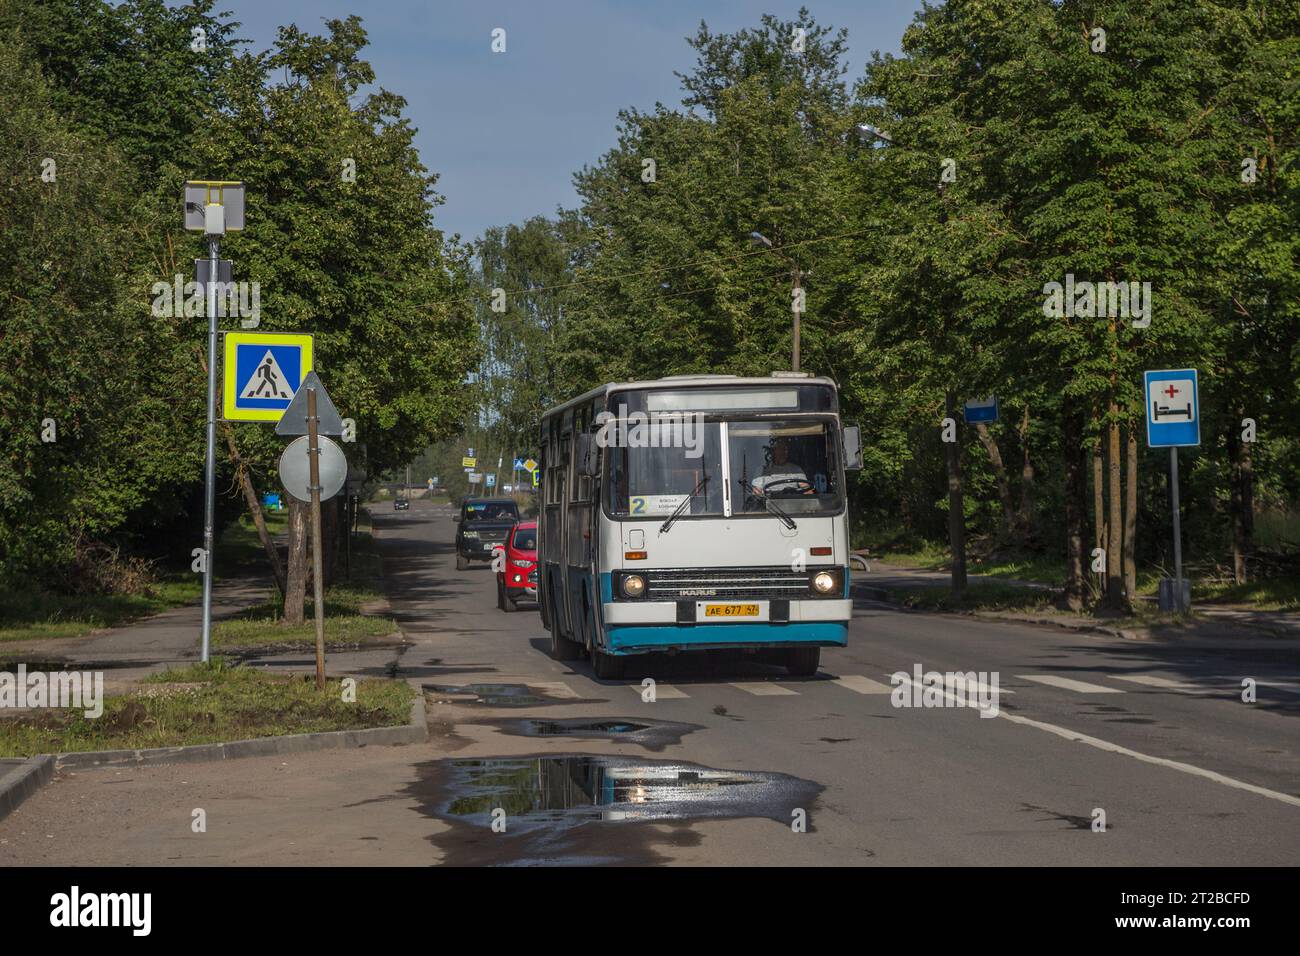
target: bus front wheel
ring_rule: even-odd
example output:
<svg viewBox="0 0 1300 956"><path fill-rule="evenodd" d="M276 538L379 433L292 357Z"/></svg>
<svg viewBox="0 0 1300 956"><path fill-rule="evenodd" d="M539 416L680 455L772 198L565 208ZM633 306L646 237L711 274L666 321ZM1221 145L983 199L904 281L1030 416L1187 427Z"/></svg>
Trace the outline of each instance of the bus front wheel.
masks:
<svg viewBox="0 0 1300 956"><path fill-rule="evenodd" d="M787 649L785 653L785 666L790 675L810 677L815 675L819 669L820 659L820 647L801 647Z"/></svg>

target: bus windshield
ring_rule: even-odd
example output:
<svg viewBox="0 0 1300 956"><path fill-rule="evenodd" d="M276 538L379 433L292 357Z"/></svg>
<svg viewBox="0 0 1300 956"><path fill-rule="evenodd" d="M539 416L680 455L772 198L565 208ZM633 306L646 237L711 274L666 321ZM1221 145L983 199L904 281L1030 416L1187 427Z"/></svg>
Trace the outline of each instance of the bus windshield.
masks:
<svg viewBox="0 0 1300 956"><path fill-rule="evenodd" d="M768 499L788 514L826 514L838 512L843 507L836 454L836 430L830 421L793 420L729 421L727 425L732 514L767 514ZM717 421L701 423L701 439L694 449L673 446L668 442L605 449L609 464L607 502L611 515L637 517L670 516L689 499L682 516L724 516L722 477L722 427Z"/></svg>
<svg viewBox="0 0 1300 956"><path fill-rule="evenodd" d="M608 447L606 453L609 463L609 489L608 506L612 514L634 516L670 516L689 497L690 505L683 515L723 515L723 499L720 426L716 423L702 423L698 443L692 448L666 441L656 441L658 432L650 436L652 447Z"/></svg>
<svg viewBox="0 0 1300 956"><path fill-rule="evenodd" d="M833 513L839 510L842 504L835 450L836 431L829 422L789 421L731 421L728 427L728 449L733 487L733 510L738 514L766 511L766 499L778 500L781 510L793 514Z"/></svg>

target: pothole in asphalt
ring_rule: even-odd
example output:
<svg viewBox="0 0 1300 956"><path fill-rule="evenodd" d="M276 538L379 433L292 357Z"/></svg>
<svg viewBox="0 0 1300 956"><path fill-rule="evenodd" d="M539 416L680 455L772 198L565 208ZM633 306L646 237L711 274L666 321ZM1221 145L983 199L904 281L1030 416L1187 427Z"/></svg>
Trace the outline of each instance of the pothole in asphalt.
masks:
<svg viewBox="0 0 1300 956"><path fill-rule="evenodd" d="M546 737L560 736L593 739L613 739L637 744L653 751L662 751L666 746L679 744L683 736L701 728L696 725L666 721L611 717L613 718L528 719L492 722L505 733L512 735Z"/></svg>
<svg viewBox="0 0 1300 956"><path fill-rule="evenodd" d="M545 693L545 689L521 684L471 684L465 685L421 684L423 690L441 698L434 701L445 703L467 700L471 703L494 707L509 708L531 706L563 704L590 703L595 701L550 696Z"/></svg>
<svg viewBox="0 0 1300 956"><path fill-rule="evenodd" d="M788 827L799 809L807 813L808 831L813 831L811 807L823 789L822 785L781 773L716 769L688 763L581 754L556 755L446 760L425 765L411 793L420 800L420 812L452 823L452 832L430 838L447 853L446 863L532 863L657 862L654 843L694 844L699 837L677 829L665 834L651 824L686 825L706 818L768 818ZM493 831L493 821L505 826L504 833Z"/></svg>

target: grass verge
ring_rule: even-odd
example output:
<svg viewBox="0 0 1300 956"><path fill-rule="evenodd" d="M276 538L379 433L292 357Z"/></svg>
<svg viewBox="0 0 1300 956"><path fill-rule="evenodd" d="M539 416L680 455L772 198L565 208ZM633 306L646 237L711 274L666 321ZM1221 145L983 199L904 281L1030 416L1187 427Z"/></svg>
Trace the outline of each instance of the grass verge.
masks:
<svg viewBox="0 0 1300 956"><path fill-rule="evenodd" d="M895 587L886 589L888 602L919 610L950 611L964 611L987 610L1028 612L1053 610L1057 594L1054 590L1026 587L995 582L970 583L961 598L955 601L948 586Z"/></svg>
<svg viewBox="0 0 1300 956"><path fill-rule="evenodd" d="M404 680L368 679L356 683L355 703L344 702L341 680L328 680L324 691L317 691L312 675L287 675L228 665L218 657L211 662L152 676L135 692L106 699L102 716L88 719L81 710L47 710L0 719L0 757L21 757L45 753L169 747L304 733L397 726L407 722L414 691Z"/></svg>
<svg viewBox="0 0 1300 956"><path fill-rule="evenodd" d="M396 621L389 617L373 613L373 608L383 600L380 586L382 563L374 538L369 532L359 530L352 545L350 560L350 575L346 581L325 590L325 641L327 648L338 649L380 642L400 634ZM303 625L284 625L281 605L278 600L253 606L234 617L217 622L213 629L213 647L220 650L293 650L315 646L314 602L308 595Z"/></svg>
<svg viewBox="0 0 1300 956"><path fill-rule="evenodd" d="M16 641L78 637L97 629L122 625L176 607L195 602L201 597L202 577L186 569L165 573L143 594L63 594L48 592L0 592L0 643ZM216 566L223 576L234 576L265 567L265 556L251 518L243 516L224 531L216 549ZM288 520L284 514L267 512L268 531L273 535L283 530Z"/></svg>

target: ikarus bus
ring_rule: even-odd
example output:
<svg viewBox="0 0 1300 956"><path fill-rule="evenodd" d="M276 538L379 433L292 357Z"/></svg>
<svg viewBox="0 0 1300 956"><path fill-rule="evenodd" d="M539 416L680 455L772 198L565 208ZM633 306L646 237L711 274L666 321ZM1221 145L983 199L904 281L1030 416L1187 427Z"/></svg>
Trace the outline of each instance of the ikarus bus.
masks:
<svg viewBox="0 0 1300 956"><path fill-rule="evenodd" d="M796 675L816 674L822 647L846 645L851 609L845 471L861 468L860 429L840 421L837 387L831 379L776 372L771 377L689 376L604 385L546 412L541 423L542 502L539 511L540 608L556 659L569 660L586 651L599 678L620 678L630 657L647 653L737 649L766 652Z"/></svg>

